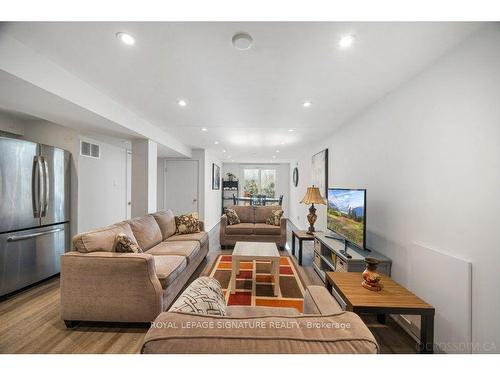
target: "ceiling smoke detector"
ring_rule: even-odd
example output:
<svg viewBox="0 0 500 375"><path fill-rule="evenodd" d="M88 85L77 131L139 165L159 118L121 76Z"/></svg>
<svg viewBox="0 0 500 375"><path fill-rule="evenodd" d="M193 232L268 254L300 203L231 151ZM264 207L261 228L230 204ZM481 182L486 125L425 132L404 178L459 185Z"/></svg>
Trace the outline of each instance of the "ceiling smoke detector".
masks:
<svg viewBox="0 0 500 375"><path fill-rule="evenodd" d="M232 41L233 46L238 50L246 50L250 49L253 43L253 39L248 33L242 32L238 32L233 36Z"/></svg>
<svg viewBox="0 0 500 375"><path fill-rule="evenodd" d="M127 33L123 32L118 32L117 34L116 32L116 37L123 43L129 46L133 46L135 43L135 38L131 35Z"/></svg>

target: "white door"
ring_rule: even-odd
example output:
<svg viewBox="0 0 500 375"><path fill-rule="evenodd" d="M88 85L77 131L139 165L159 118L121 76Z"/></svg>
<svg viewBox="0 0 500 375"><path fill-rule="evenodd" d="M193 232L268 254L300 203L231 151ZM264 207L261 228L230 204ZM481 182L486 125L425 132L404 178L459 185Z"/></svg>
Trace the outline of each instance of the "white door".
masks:
<svg viewBox="0 0 500 375"><path fill-rule="evenodd" d="M171 208L175 215L194 212L199 212L198 182L199 168L198 161L192 160L167 160L165 164L165 208Z"/></svg>
<svg viewBox="0 0 500 375"><path fill-rule="evenodd" d="M131 151L127 150L126 153L126 219L131 219L131 183L132 177L131 179L132 169L132 155Z"/></svg>

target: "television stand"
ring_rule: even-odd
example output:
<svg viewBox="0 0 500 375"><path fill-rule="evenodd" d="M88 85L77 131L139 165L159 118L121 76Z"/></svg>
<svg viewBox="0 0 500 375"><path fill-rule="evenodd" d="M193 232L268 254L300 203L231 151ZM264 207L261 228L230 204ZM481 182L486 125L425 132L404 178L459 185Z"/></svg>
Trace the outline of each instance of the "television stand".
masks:
<svg viewBox="0 0 500 375"><path fill-rule="evenodd" d="M391 259L373 250L370 253L369 251L349 246L348 242L344 240L322 232L316 232L314 235L314 258L313 267L320 277L325 281L325 272L362 272L366 269L365 257L377 258L380 262L377 269L379 273L390 276L392 263Z"/></svg>
<svg viewBox="0 0 500 375"><path fill-rule="evenodd" d="M340 250L339 253L345 256L347 257L345 258L351 259L352 257L353 256L347 253L347 249L343 249L345 250Z"/></svg>

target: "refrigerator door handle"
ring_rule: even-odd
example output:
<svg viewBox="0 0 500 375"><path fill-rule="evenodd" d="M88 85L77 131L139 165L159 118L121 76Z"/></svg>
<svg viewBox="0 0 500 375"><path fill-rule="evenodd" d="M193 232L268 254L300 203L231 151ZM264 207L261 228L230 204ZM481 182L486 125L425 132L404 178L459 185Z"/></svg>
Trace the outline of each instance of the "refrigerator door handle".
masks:
<svg viewBox="0 0 500 375"><path fill-rule="evenodd" d="M8 237L7 240L9 242L19 241L36 237L48 234L59 232L65 230L62 228L58 228L56 229L50 230L42 232L34 233L25 235L13 236Z"/></svg>
<svg viewBox="0 0 500 375"><path fill-rule="evenodd" d="M49 172L48 163L45 157L41 156L41 160L43 164L44 178L44 183L43 188L44 194L42 208L41 213L41 217L45 217L47 213L47 210L49 198Z"/></svg>
<svg viewBox="0 0 500 375"><path fill-rule="evenodd" d="M32 175L32 197L33 215L36 219L40 217L40 209L39 207L40 201L39 197L40 191L39 192L40 186L40 173L38 157L34 156L33 160Z"/></svg>

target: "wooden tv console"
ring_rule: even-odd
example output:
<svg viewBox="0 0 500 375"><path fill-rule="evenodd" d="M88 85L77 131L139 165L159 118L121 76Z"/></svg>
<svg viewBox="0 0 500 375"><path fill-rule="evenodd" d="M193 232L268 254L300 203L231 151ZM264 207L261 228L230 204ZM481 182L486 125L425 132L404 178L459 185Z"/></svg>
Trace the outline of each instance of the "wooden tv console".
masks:
<svg viewBox="0 0 500 375"><path fill-rule="evenodd" d="M352 256L349 258L342 252L344 249L344 241L327 237L324 232L316 232L314 235L314 258L313 267L320 277L325 281L325 272L362 272L366 268L365 257L377 258L380 262L377 269L379 273L391 276L391 267L392 263L391 259L375 251L367 251L347 246L347 253Z"/></svg>

